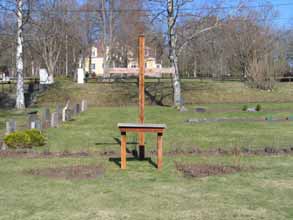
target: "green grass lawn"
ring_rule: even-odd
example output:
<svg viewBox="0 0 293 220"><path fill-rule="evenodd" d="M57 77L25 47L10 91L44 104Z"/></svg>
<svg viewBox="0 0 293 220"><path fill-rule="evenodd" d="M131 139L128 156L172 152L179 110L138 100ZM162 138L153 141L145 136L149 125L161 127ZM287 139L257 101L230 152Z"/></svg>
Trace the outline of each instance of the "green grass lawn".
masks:
<svg viewBox="0 0 293 220"><path fill-rule="evenodd" d="M235 165L235 156L193 156L189 155L165 156L162 170L158 171L147 161L128 161L127 170L121 171L117 164L109 160L109 156L99 156L99 154L93 154L88 157L50 158L35 159L13 158L0 158L0 219L77 219L210 219L237 220L256 219L293 219L293 156L240 156L240 165L244 167L251 167L255 169L227 175L198 178L187 178L175 169L175 162L187 164L212 164ZM243 118L256 119L263 118L269 114L276 118L284 118L290 114L293 104L289 103L278 104L270 103L262 104L263 112L249 113L241 111L242 104L207 104L203 105L210 111L205 113L195 113L193 109L195 105L187 106L190 111L181 113L169 107L146 106L145 122L156 123L166 123L168 128L164 137L164 153L176 149L187 149L197 147L204 149L219 147L229 149L235 147L285 147L292 146L293 137L292 122L225 122L193 124L184 123L189 118ZM91 107L88 111L81 114L72 121L64 123L60 128L46 130L45 133L48 138L47 146L35 149L42 151L89 151L93 152L114 151L119 155L120 149L117 139L119 135L117 127L117 122L137 122L138 109L136 106L131 107ZM77 165L91 165L101 164L106 172L102 175L90 180L69 180L27 175L22 172L29 169ZM152 160L156 162L156 157L148 152L155 149L155 135L146 135L146 142L147 156L152 156ZM128 142L135 142L137 138L133 133L128 136ZM129 149L135 149L134 144L128 144Z"/></svg>

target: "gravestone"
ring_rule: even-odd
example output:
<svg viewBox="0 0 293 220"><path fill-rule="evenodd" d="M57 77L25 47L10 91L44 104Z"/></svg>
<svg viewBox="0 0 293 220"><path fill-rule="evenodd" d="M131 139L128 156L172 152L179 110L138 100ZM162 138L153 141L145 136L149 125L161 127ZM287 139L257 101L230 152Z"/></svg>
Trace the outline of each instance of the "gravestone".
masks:
<svg viewBox="0 0 293 220"><path fill-rule="evenodd" d="M187 112L188 110L185 106L181 106L179 111L182 112Z"/></svg>
<svg viewBox="0 0 293 220"><path fill-rule="evenodd" d="M42 116L42 122L43 126L41 127L45 128L49 128L50 127L50 123L51 119L50 111L47 107L46 109L44 109Z"/></svg>
<svg viewBox="0 0 293 220"><path fill-rule="evenodd" d="M248 107L247 112L257 112L255 108L249 108Z"/></svg>
<svg viewBox="0 0 293 220"><path fill-rule="evenodd" d="M28 118L28 129L36 129L36 123L37 119L38 119L36 114L30 114Z"/></svg>
<svg viewBox="0 0 293 220"><path fill-rule="evenodd" d="M79 104L75 104L74 109L74 113L75 115L79 114L81 110L80 109L80 104L78 103Z"/></svg>
<svg viewBox="0 0 293 220"><path fill-rule="evenodd" d="M68 109L65 110L65 119L66 121L70 121L72 119L73 111L72 110L68 108Z"/></svg>
<svg viewBox="0 0 293 220"><path fill-rule="evenodd" d="M85 76L84 71L82 68L78 68L77 73L77 83L80 84L84 84L84 80Z"/></svg>
<svg viewBox="0 0 293 220"><path fill-rule="evenodd" d="M39 80L40 84L45 85L43 84L48 84L49 79L47 78L49 77L48 73L46 69L40 69L39 72Z"/></svg>
<svg viewBox="0 0 293 220"><path fill-rule="evenodd" d="M87 101L86 100L82 100L81 103L81 112L83 112L87 110Z"/></svg>
<svg viewBox="0 0 293 220"><path fill-rule="evenodd" d="M59 119L58 114L57 112L53 112L51 115L51 127L54 128L58 127L59 123Z"/></svg>
<svg viewBox="0 0 293 220"><path fill-rule="evenodd" d="M69 107L70 100L69 102L69 99L66 103L65 107L62 109L62 121L66 121L66 111Z"/></svg>
<svg viewBox="0 0 293 220"><path fill-rule="evenodd" d="M61 104L57 104L56 108L56 112L58 115L58 121L62 121L62 108Z"/></svg>
<svg viewBox="0 0 293 220"><path fill-rule="evenodd" d="M272 115L268 115L270 116L266 116L265 119L267 121L272 121L273 119Z"/></svg>
<svg viewBox="0 0 293 220"><path fill-rule="evenodd" d="M12 119L6 122L6 133L5 134L7 135L11 133L16 131L16 121Z"/></svg>
<svg viewBox="0 0 293 220"><path fill-rule="evenodd" d="M293 115L289 115L287 118L287 120L292 121L293 121Z"/></svg>
<svg viewBox="0 0 293 220"><path fill-rule="evenodd" d="M206 112L206 109L202 107L199 107L195 108L195 111L199 113L202 113Z"/></svg>
<svg viewBox="0 0 293 220"><path fill-rule="evenodd" d="M41 81L39 81L41 85L46 85L53 84L54 82L54 80L53 75L49 75L46 69L40 69L39 72L39 80Z"/></svg>
<svg viewBox="0 0 293 220"><path fill-rule="evenodd" d="M35 129L40 130L41 132L42 128L42 123L40 119L37 119L35 122Z"/></svg>

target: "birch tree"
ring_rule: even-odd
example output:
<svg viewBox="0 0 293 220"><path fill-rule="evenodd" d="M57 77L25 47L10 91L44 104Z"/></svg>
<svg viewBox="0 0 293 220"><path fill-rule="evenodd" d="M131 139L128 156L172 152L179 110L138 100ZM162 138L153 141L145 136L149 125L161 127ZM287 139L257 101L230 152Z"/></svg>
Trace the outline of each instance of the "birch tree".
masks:
<svg viewBox="0 0 293 220"><path fill-rule="evenodd" d="M25 108L24 89L24 83L23 64L23 37L22 33L23 29L23 4L22 0L16 0L17 2L17 38L16 57L16 67L17 79L16 98L16 108L19 109L23 109Z"/></svg>
<svg viewBox="0 0 293 220"><path fill-rule="evenodd" d="M176 52L176 41L175 26L178 14L177 12L175 15L174 0L168 0L167 3L167 14L168 34L169 55L170 64L171 63L175 71L173 77L173 93L174 104L175 106L180 108L182 103L181 92L181 86L179 73L178 64L178 58ZM177 10L179 9L178 7Z"/></svg>

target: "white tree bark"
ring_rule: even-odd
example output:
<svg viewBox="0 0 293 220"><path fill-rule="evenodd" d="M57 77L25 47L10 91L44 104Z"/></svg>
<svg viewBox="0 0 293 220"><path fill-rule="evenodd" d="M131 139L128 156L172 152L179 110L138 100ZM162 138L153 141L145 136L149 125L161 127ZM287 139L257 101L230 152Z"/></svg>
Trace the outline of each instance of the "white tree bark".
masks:
<svg viewBox="0 0 293 220"><path fill-rule="evenodd" d="M176 17L174 11L174 0L169 0L167 1L167 5L168 33L168 37L169 43L168 41L169 47L169 59L175 71L173 75L173 96L174 106L178 108L180 108L183 103L182 104L181 97L181 86L179 73L178 62L178 58L176 52L176 38L175 29Z"/></svg>
<svg viewBox="0 0 293 220"><path fill-rule="evenodd" d="M23 40L22 32L23 28L22 19L23 15L22 6L22 0L16 0L17 2L17 38L16 57L16 67L17 77L16 96L16 108L19 109L23 109L25 108L24 91L24 85L23 66L23 44L22 46Z"/></svg>

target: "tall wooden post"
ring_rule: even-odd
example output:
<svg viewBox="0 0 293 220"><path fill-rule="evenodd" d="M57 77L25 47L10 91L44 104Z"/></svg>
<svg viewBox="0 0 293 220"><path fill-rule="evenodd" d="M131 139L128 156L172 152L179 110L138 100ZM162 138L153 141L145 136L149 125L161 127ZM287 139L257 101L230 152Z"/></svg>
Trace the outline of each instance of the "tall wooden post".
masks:
<svg viewBox="0 0 293 220"><path fill-rule="evenodd" d="M139 123L144 123L144 102L145 98L144 91L144 81L145 63L144 59L145 47L145 40L144 35L140 35L139 38L139 51L138 55L139 71ZM144 133L139 133L139 157L140 159L144 159L145 154L144 143L145 142L144 137Z"/></svg>

